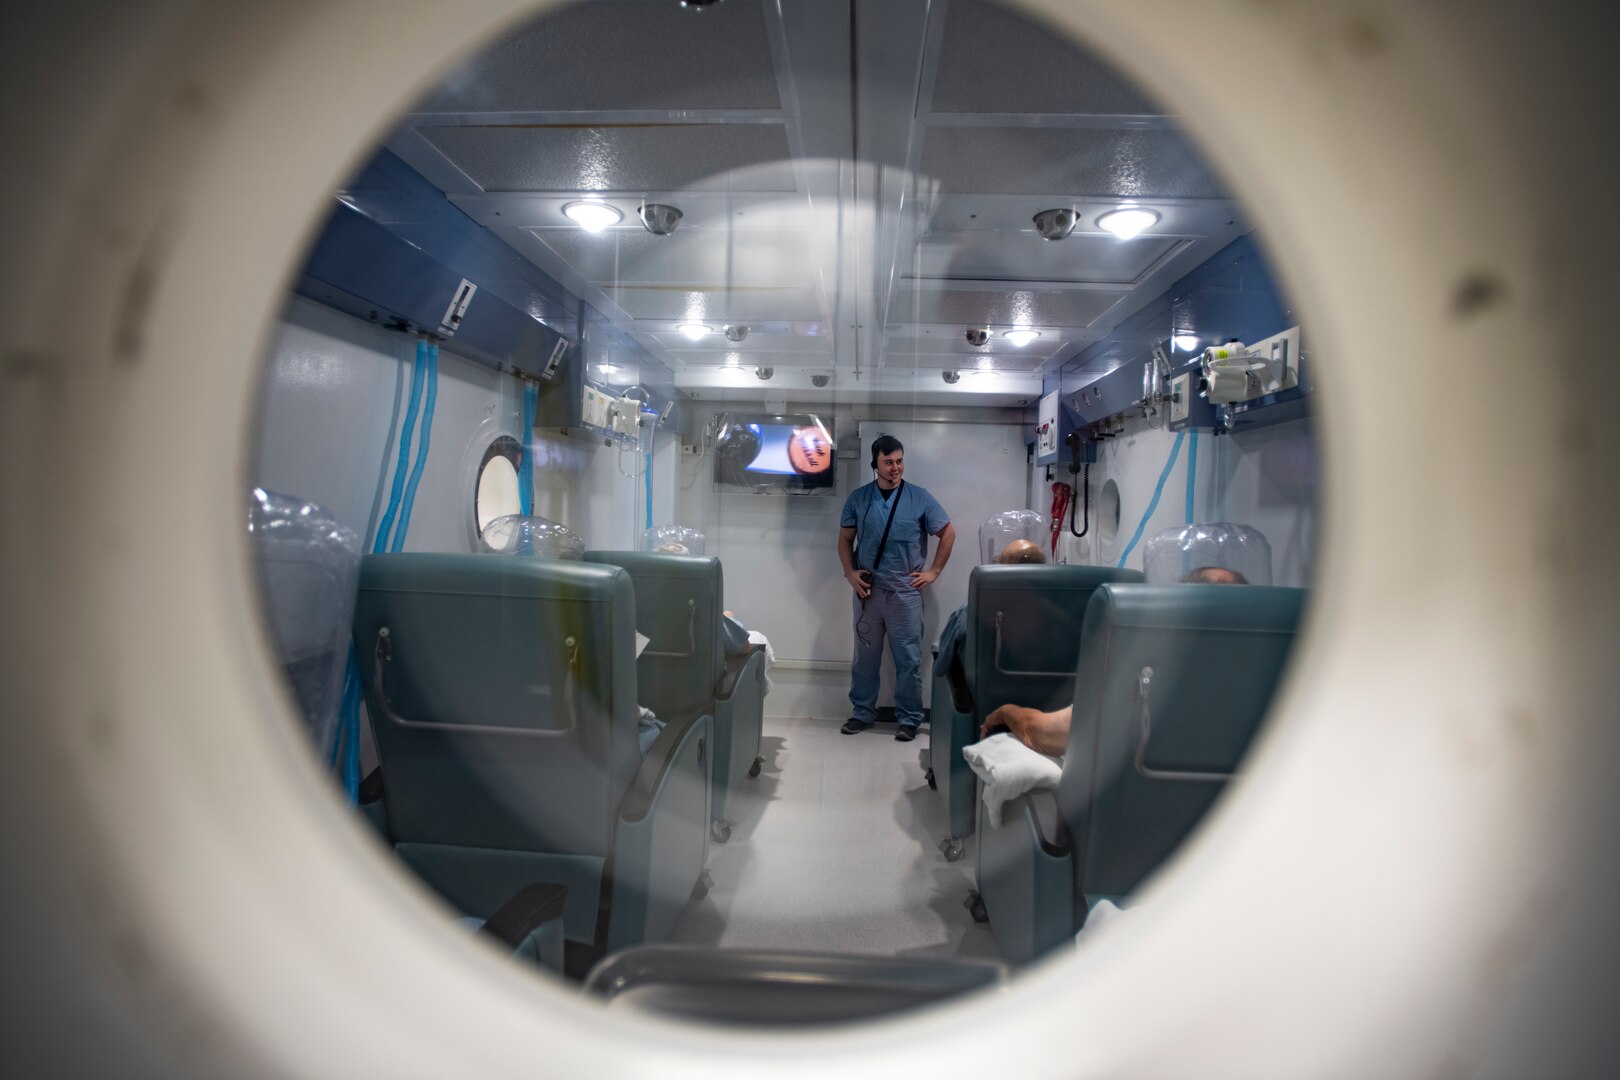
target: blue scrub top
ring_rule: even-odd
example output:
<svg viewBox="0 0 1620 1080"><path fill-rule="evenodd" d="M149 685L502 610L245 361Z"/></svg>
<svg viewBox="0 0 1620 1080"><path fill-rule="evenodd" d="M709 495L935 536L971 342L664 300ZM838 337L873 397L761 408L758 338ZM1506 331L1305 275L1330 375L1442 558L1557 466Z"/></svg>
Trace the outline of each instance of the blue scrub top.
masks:
<svg viewBox="0 0 1620 1080"><path fill-rule="evenodd" d="M900 504L894 513L894 519L880 565L874 575L874 584L892 590L911 589L909 574L925 569L928 535L942 531L949 522L949 517L934 497L921 486L906 482L899 492ZM890 513L890 505L874 480L854 490L847 498L842 510L841 528L856 527L855 562L857 569L870 569Z"/></svg>

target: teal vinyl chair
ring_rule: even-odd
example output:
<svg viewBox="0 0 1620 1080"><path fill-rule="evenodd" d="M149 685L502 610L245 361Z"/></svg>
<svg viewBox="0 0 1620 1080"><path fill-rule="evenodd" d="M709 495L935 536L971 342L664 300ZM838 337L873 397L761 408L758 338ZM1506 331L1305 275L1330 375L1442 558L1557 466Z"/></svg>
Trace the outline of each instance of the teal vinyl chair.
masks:
<svg viewBox="0 0 1620 1080"><path fill-rule="evenodd" d="M587 551L586 562L620 567L630 575L636 593L636 628L650 640L638 659L639 702L663 718L696 710L709 712L715 721L711 836L722 844L730 837L731 825L726 816L727 802L745 777L758 775L764 692L764 649L751 647L728 658L722 628L723 570L716 557L633 551Z"/></svg>
<svg viewBox="0 0 1620 1080"><path fill-rule="evenodd" d="M1293 645L1308 594L1302 589L1260 586L1107 584L1097 590L1087 609L1073 699L1074 710L1062 777L1056 789L1031 793L1003 806L1002 827L981 829L978 846L979 895L1004 959L1024 963L1073 938L1096 898L1127 898L1153 873L1200 822L1236 771L1266 712Z"/></svg>
<svg viewBox="0 0 1620 1080"><path fill-rule="evenodd" d="M1091 597L1100 586L1113 582L1141 582L1139 571L1084 565L979 565L971 571L968 590L967 623L955 672L936 663L930 730L930 781L946 801L950 833L940 845L949 861L962 857L964 838L975 832L977 782L962 756L962 748L979 740L979 729L991 710L1011 702L1047 710L1067 705L1073 699L1076 661L1081 645L1084 616Z"/></svg>
<svg viewBox="0 0 1620 1080"><path fill-rule="evenodd" d="M629 573L615 567L507 555L386 554L363 559L353 634L386 790L386 815L396 851L421 877L466 915L487 920L526 885L564 885L563 934L584 964L616 948L667 938L701 881L707 854L713 720L698 709L671 716L645 757L639 752L637 735L634 591Z"/></svg>

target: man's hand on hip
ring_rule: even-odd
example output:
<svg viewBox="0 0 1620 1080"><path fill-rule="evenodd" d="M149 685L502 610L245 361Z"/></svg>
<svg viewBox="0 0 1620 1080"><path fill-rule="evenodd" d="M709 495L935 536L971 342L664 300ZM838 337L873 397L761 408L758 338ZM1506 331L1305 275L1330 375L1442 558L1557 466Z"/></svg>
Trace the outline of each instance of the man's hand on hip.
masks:
<svg viewBox="0 0 1620 1080"><path fill-rule="evenodd" d="M919 589L936 581L939 575L939 570L930 569L912 572L910 576L910 582L913 588Z"/></svg>

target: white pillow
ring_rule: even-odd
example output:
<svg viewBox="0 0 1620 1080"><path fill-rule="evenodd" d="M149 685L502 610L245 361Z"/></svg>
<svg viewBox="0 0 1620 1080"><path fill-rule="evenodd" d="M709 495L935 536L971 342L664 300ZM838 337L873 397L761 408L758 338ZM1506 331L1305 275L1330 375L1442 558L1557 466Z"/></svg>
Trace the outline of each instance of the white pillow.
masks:
<svg viewBox="0 0 1620 1080"><path fill-rule="evenodd" d="M983 783L983 800L991 827L1000 827L1002 804L1032 790L1055 787L1061 778L1062 759L1044 755L1030 748L1009 733L1003 732L963 748L962 753L969 766Z"/></svg>

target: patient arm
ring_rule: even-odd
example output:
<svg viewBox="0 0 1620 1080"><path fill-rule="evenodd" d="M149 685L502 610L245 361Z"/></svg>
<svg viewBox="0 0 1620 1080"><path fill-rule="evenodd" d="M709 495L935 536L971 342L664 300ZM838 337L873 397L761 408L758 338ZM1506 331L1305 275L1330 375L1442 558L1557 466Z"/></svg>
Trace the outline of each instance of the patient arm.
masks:
<svg viewBox="0 0 1620 1080"><path fill-rule="evenodd" d="M992 710L979 731L982 738L997 727L1004 727L1028 747L1048 756L1061 756L1066 750L1073 708L1067 708L1054 712L1046 712L1022 706L1007 704Z"/></svg>

